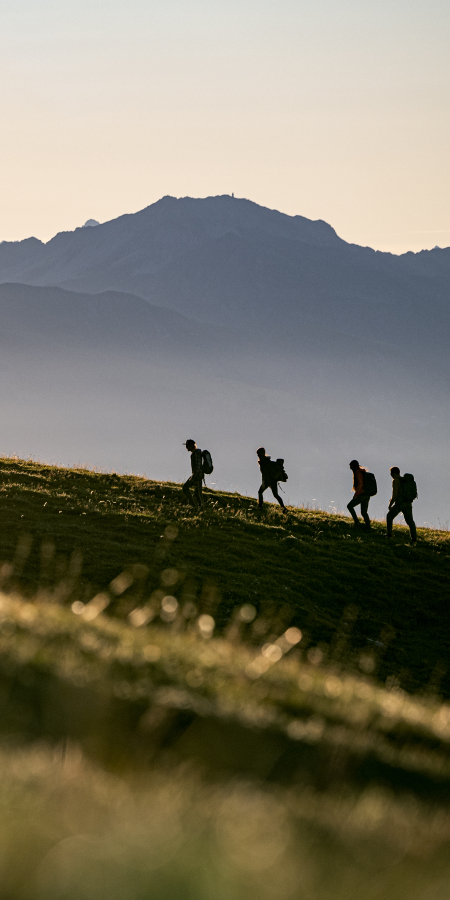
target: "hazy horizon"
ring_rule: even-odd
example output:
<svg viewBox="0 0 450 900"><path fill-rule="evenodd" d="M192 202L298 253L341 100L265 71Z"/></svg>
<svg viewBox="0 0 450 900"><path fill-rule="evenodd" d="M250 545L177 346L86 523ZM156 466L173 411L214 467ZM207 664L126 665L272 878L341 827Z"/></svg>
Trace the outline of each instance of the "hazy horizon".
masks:
<svg viewBox="0 0 450 900"><path fill-rule="evenodd" d="M354 456L377 476L378 494L370 501L370 518L384 519L391 492L390 465L400 465L402 472L412 471L417 481L419 496L413 507L417 525L449 530L448 444L449 427L438 417L443 398L428 396L428 417L419 425L414 419L414 400L402 389L397 399L401 409L373 410L371 416L352 428L359 390L351 390L351 377L336 416L340 391L331 394L327 372L320 382L320 364L310 374L312 387L304 393L284 390L269 379L256 386L231 372L227 377L207 370L204 364L196 371L163 359L146 360L102 352L71 353L45 355L3 353L1 371L7 389L0 405L3 424L0 455L23 458L66 467L80 467L140 475L148 479L183 483L190 475L190 460L183 443L193 437L201 448L211 450L215 472L206 478L207 486L256 498L261 480L255 450L263 444L272 458L283 457L289 478L281 487L286 505L305 506L348 515L346 506L352 495L352 477L348 463ZM367 393L366 400L371 407L374 398ZM273 502L269 491L264 501ZM268 361L272 372L276 362Z"/></svg>

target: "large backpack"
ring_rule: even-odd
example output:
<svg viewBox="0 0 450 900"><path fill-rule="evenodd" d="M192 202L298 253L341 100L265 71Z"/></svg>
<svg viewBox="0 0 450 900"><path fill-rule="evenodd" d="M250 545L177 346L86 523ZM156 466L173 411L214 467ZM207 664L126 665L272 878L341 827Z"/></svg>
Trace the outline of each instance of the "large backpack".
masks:
<svg viewBox="0 0 450 900"><path fill-rule="evenodd" d="M411 503L418 497L417 486L413 475L409 473L405 473L401 478L401 501Z"/></svg>
<svg viewBox="0 0 450 900"><path fill-rule="evenodd" d="M285 482L288 480L288 476L284 468L284 459L280 458L272 462L274 476L274 480L278 482Z"/></svg>
<svg viewBox="0 0 450 900"><path fill-rule="evenodd" d="M376 479L374 474L369 472L363 472L363 492L371 496L375 496L377 493L377 484Z"/></svg>
<svg viewBox="0 0 450 900"><path fill-rule="evenodd" d="M208 450L202 450L202 471L203 475L207 474L210 475L213 471L213 464L211 455Z"/></svg>

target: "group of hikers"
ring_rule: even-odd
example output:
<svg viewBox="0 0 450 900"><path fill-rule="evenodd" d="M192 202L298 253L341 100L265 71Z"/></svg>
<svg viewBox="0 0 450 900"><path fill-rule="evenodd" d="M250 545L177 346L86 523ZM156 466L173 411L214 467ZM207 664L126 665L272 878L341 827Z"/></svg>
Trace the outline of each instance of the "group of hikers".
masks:
<svg viewBox="0 0 450 900"><path fill-rule="evenodd" d="M412 503L417 497L417 488L413 475L406 473L402 476L398 467L393 465L390 470L392 481L392 493L386 518L387 537L392 538L393 520L402 513L410 531L411 543L416 544L417 534L412 512ZM371 522L368 513L368 508L371 497L377 494L376 477L354 459L348 464L353 474L353 496L347 506L356 528L371 529ZM191 455L191 475L183 486L183 491L192 507L203 508L202 488L205 474L212 474L213 466L210 451L199 449L194 440L188 439L184 445ZM260 447L256 452L261 475L261 485L258 492L258 507L263 509L263 493L269 488L285 514L287 510L278 490L278 483L287 481L288 477L284 469L284 459L273 460L267 455L264 447ZM359 506L364 525L362 526L355 510Z"/></svg>
<svg viewBox="0 0 450 900"><path fill-rule="evenodd" d="M393 520L402 513L409 528L411 540L413 544L417 542L417 534L412 512L412 503L417 497L417 487L413 476L406 472L402 477L399 467L393 465L390 469L392 480L392 493L386 518L387 534L388 539L392 537ZM368 514L368 507L371 496L374 496L377 492L376 480L374 475L361 466L357 460L352 460L349 465L353 473L353 486L354 494L347 507L352 516L355 526L361 526L354 507L360 506L363 520L367 530L371 530L371 523Z"/></svg>

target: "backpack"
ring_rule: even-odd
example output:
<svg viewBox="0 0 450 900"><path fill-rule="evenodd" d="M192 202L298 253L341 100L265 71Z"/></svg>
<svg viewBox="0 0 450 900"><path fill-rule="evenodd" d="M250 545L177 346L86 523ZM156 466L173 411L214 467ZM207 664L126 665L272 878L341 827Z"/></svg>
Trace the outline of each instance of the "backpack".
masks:
<svg viewBox="0 0 450 900"><path fill-rule="evenodd" d="M202 450L202 471L203 475L207 474L210 475L213 471L213 464L211 455L208 450Z"/></svg>
<svg viewBox="0 0 450 900"><path fill-rule="evenodd" d="M272 461L274 479L278 482L285 482L288 480L288 476L284 468L284 459L279 458L275 461Z"/></svg>
<svg viewBox="0 0 450 900"><path fill-rule="evenodd" d="M417 490L417 486L413 475L409 473L405 473L401 478L401 502L412 503L418 496Z"/></svg>
<svg viewBox="0 0 450 900"><path fill-rule="evenodd" d="M369 472L363 472L363 492L371 497L377 495L377 484L376 479L374 474Z"/></svg>

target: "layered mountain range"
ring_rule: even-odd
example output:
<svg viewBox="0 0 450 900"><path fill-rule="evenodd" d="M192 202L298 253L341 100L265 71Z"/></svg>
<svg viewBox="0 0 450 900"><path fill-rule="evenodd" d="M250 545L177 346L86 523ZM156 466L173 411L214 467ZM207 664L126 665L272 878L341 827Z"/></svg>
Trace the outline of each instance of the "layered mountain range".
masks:
<svg viewBox="0 0 450 900"><path fill-rule="evenodd" d="M348 492L347 457L360 456L373 469L387 470L393 464L419 471L425 488L422 519L445 522L450 504L447 413L450 370L450 248L396 256L345 243L327 223L288 216L245 200L226 196L201 199L165 197L142 211L106 223L57 235L46 244L35 239L0 243L0 342L4 380L15 386L3 397L3 420L15 422L4 451L49 456L72 463L80 459L108 467L141 469L163 478L183 478L179 438L193 436L216 449L218 483L225 487L236 484L254 494L258 479L253 457L256 443L292 461L288 500L343 504ZM16 427L18 410L29 404L51 423L51 442L39 428ZM107 408L113 420L122 420L127 433L114 445L107 425L103 441L99 427ZM68 438L61 443L56 421L63 422ZM387 501L385 495L373 504L381 516ZM13 400L15 388L23 399Z"/></svg>

